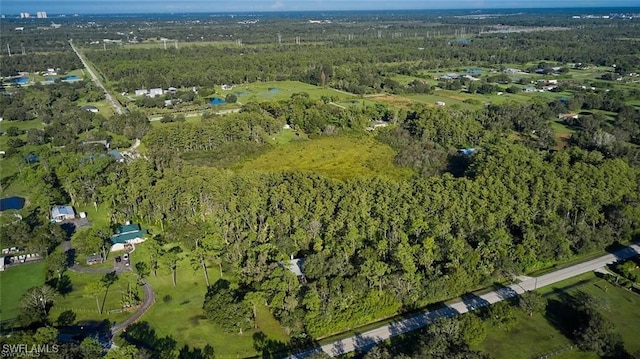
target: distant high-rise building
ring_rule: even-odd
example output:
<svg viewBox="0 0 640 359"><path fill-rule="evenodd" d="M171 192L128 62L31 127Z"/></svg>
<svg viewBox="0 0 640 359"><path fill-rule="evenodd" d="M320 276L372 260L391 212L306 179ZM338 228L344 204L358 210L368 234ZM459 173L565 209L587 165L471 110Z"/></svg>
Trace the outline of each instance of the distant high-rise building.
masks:
<svg viewBox="0 0 640 359"><path fill-rule="evenodd" d="M47 13L45 12L37 12L37 18L47 18Z"/></svg>
<svg viewBox="0 0 640 359"><path fill-rule="evenodd" d="M24 13L20 13L20 18L30 18L31 14L30 13L26 13L26 12Z"/></svg>

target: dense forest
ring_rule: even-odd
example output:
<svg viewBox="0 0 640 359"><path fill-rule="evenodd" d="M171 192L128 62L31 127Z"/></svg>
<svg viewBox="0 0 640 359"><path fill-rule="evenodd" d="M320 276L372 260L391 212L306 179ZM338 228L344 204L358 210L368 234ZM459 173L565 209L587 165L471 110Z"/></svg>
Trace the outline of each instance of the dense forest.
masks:
<svg viewBox="0 0 640 359"><path fill-rule="evenodd" d="M180 86L213 86L217 84L281 80L295 80L329 86L356 93L378 92L393 85L387 77L394 74L419 75L420 70L448 67L461 67L471 63L481 66L500 68L502 64L536 62L542 60L564 63L584 63L609 66L616 64L615 70L623 73L638 67L638 49L623 41L609 42L605 40L614 35L620 37L620 30L594 29L583 29L570 31L480 35L467 44L459 44L448 38L409 38L394 42L384 39L365 39L335 42L328 44L279 45L276 52L272 47L234 46L187 46L176 49L152 49L93 51L87 54L103 71L104 75L114 81L119 91L132 91L137 88ZM629 34L633 34L635 28L629 28ZM594 48L593 41L602 45Z"/></svg>
<svg viewBox="0 0 640 359"><path fill-rule="evenodd" d="M109 87L127 93L139 88L196 86L208 90L220 85L291 79L362 95L372 93L431 94L436 90L423 71L481 66L502 69L518 63L543 72L557 64L565 73L572 62L611 67L606 79L560 81L561 90L572 90L584 83L599 85L561 97L480 104L463 108L419 103L397 106L371 101L342 106L328 98L296 92L288 99L237 104L237 113L217 114L210 108L187 121L185 115L167 115L152 125L144 112L130 111L109 117L83 110L79 103L104 101L104 93L91 81L5 88L0 102L7 138L4 162L16 168L0 181L2 189L29 189L25 220L9 224L0 232L0 241L48 255L48 283L55 283L66 264L53 254L67 234L48 222L49 206L63 203L92 208L103 213L107 222L73 236L74 245L82 254L107 253L112 226L134 220L152 228L137 275L156 276L169 272L175 288L179 261L187 261L207 287L206 296L196 299L203 316L226 332L242 335L257 325L256 307L264 304L297 346L387 317L415 310L503 281L638 239L640 228L640 92L634 84L617 82L616 76L640 70L640 48L610 38L638 37L633 22L610 27L593 20L580 21L584 28L522 33L482 33L460 43L460 25L479 33L492 22L447 18L439 23L388 18L384 38L362 14L360 25L327 24L327 34L321 35L304 20L291 19L243 44L228 41L256 32L250 26L229 20L212 20L190 31L155 20L140 25L136 32L183 39L226 27L229 34L221 44L201 44L164 49L88 44L125 28L126 21L112 20L88 28L78 41ZM336 178L320 172L297 170L254 171L233 167L246 159L273 149L284 128L299 142L336 137L367 140L393 148L396 169L409 169L407 177L395 178L382 174ZM484 358L484 354L470 349L468 337L478 328L477 317L440 321L425 331L409 351L376 348L367 358L398 356ZM27 48L60 53L56 66L67 70L81 67L67 43L69 36L51 35L51 42L32 39L43 29L28 28L7 38L12 45L20 35ZM494 74L477 83L466 80L441 80L436 87L475 94L494 93L516 82L503 74ZM2 56L2 75L47 69L51 55L43 54ZM113 148L127 148L137 139L141 140L142 155L116 162L102 146L83 142L108 140ZM49 324L47 308L41 313L23 312L17 321L28 330ZM274 34L289 29L310 36L301 44L274 44ZM203 154L229 157L224 164L203 165L188 159ZM567 299L575 312L601 320L587 304ZM283 263L294 258L301 259L302 278L295 275ZM172 357L174 349L148 348L150 357ZM551 18L537 25L564 27L563 18ZM529 20L507 18L505 24L530 27ZM73 35L83 33L77 20L67 20ZM405 85L392 78L401 74L414 79ZM123 337L135 338L143 323ZM99 351L94 345L83 354L87 358ZM209 280L210 271L219 272L219 281ZM26 128L25 124L35 120L38 128ZM559 138L558 126L570 133ZM213 348L204 348L212 358Z"/></svg>

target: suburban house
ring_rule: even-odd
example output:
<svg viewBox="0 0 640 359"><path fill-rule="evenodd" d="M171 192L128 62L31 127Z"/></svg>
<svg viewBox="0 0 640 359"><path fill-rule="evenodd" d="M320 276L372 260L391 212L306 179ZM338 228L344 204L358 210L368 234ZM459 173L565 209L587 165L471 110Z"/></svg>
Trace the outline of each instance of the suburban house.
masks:
<svg viewBox="0 0 640 359"><path fill-rule="evenodd" d="M111 242L112 244L111 251L115 251L124 250L126 244L135 244L140 243L144 241L144 237L147 233L147 230L141 228L140 224L134 224L127 222L127 224L117 227L116 234L111 237Z"/></svg>
<svg viewBox="0 0 640 359"><path fill-rule="evenodd" d="M50 213L51 217L51 220L58 223L62 222L66 220L71 220L75 219L75 212L72 206L56 206L51 209Z"/></svg>
<svg viewBox="0 0 640 359"><path fill-rule="evenodd" d="M96 106L88 105L82 107L82 110L94 113L98 113L99 111L99 110Z"/></svg>
<svg viewBox="0 0 640 359"><path fill-rule="evenodd" d="M524 88L523 91L526 92L530 93L531 92L536 92L536 88L533 86L528 86Z"/></svg>
<svg viewBox="0 0 640 359"><path fill-rule="evenodd" d="M306 283L306 279L301 269L301 265L303 264L303 259L301 258L293 258L293 254L290 260L286 262L280 262L279 265L287 269L294 274L295 274L301 283Z"/></svg>
<svg viewBox="0 0 640 359"><path fill-rule="evenodd" d="M476 148L462 148L464 149L460 149L457 151L459 155L460 154L464 155L469 156L473 155L476 151Z"/></svg>
<svg viewBox="0 0 640 359"><path fill-rule="evenodd" d="M90 265L102 263L104 261L102 255L100 254L94 254L96 255L91 255L87 257L86 262L87 265Z"/></svg>
<svg viewBox="0 0 640 359"><path fill-rule="evenodd" d="M572 119L577 120L579 117L579 115L574 113L569 113L565 114L559 114L558 117L561 120L568 120Z"/></svg>
<svg viewBox="0 0 640 359"><path fill-rule="evenodd" d="M135 96L143 96L148 94L148 90L144 89L138 89L136 90L135 91Z"/></svg>
<svg viewBox="0 0 640 359"><path fill-rule="evenodd" d="M160 96L163 95L164 92L162 88L153 88L151 89L150 89L148 94L147 95L148 97L155 98L156 96Z"/></svg>

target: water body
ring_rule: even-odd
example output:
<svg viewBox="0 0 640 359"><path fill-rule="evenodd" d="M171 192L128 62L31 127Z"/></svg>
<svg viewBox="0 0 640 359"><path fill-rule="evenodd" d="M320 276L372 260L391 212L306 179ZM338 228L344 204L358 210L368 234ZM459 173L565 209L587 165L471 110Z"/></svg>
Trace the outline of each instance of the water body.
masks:
<svg viewBox="0 0 640 359"><path fill-rule="evenodd" d="M10 197L6 198L0 199L0 211L11 210L18 210L23 208L25 203L25 199L21 197Z"/></svg>
<svg viewBox="0 0 640 359"><path fill-rule="evenodd" d="M209 105L221 105L226 104L226 101L223 99L216 97L212 98L209 103L211 104Z"/></svg>

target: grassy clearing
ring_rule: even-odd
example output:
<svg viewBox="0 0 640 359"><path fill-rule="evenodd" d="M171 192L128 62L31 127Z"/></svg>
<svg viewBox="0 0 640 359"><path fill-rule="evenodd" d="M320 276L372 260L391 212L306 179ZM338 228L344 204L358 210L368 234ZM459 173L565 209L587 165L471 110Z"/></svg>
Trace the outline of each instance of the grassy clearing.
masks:
<svg viewBox="0 0 640 359"><path fill-rule="evenodd" d="M255 159L245 162L240 170L247 171L264 171L297 170L310 171L323 174L330 177L344 180L357 177L382 176L394 179L407 177L413 174L411 170L397 167L392 163L395 153L391 148L368 137L326 137L307 141L294 142L276 147Z"/></svg>
<svg viewBox="0 0 640 359"><path fill-rule="evenodd" d="M128 284L126 280L119 277L117 281L109 287L105 293L99 296L99 302L103 310L99 315L95 297L86 297L84 290L89 283L97 281L101 279L103 275L99 274L86 274L67 271L66 273L69 277L72 285L72 291L64 296L58 296L56 302L49 315L50 319L55 322L60 313L67 310L72 310L77 314L76 321L101 321L106 319L112 322L120 322L130 316L130 313L125 312L121 313L111 312L109 311L118 311L121 307L122 294L127 288ZM142 297L142 289L139 289L139 293Z"/></svg>
<svg viewBox="0 0 640 359"><path fill-rule="evenodd" d="M576 131L568 127L559 120L555 120L551 122L551 127L554 133L556 140L557 144L556 149L559 150L567 147L569 141L571 137Z"/></svg>
<svg viewBox="0 0 640 359"><path fill-rule="evenodd" d="M16 318L20 311L19 302L21 297L29 289L44 284L46 273L46 266L44 262L36 262L38 263L25 264L10 268L3 272L0 272L0 316L3 321Z"/></svg>
<svg viewBox="0 0 640 359"><path fill-rule="evenodd" d="M268 151L270 146L266 144L259 144L251 142L234 142L221 145L217 150L205 151L196 151L183 154L181 158L194 165L203 166L208 166L220 168L232 168L240 162L254 158Z"/></svg>
<svg viewBox="0 0 640 359"><path fill-rule="evenodd" d="M319 98L322 96L336 97L341 100L350 98L354 98L357 96L325 87L321 87L296 81L273 81L271 82L262 82L235 86L232 90L226 91L222 90L218 93L219 97L224 97L228 94L232 93L236 95L239 103L270 101L287 99L291 98L292 94L301 92L305 92L309 94L311 98Z"/></svg>
<svg viewBox="0 0 640 359"><path fill-rule="evenodd" d="M258 354L253 347L253 334L260 331L267 335L270 339L285 342L289 340L278 323L273 317L267 308L263 306L258 309L258 329L248 331L241 335L226 333L214 323L208 320L203 314L202 306L206 292L206 286L203 274L201 269L195 270L191 267L184 253L177 269L177 287L173 286L169 271L160 269L156 278L152 275L146 279L151 285L156 293L156 302L141 320L146 321L154 328L159 338L170 334L178 343L178 347L187 344L192 347L203 347L208 344L214 347L216 354L216 358L241 358L254 356ZM135 251L131 254L132 266L138 261L145 261L149 258L145 243L137 246ZM212 263L209 270L210 279L213 284L220 276L217 265ZM225 278L233 282L233 278L229 278L229 274L225 272Z"/></svg>

